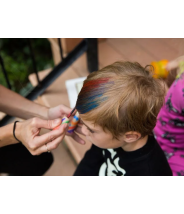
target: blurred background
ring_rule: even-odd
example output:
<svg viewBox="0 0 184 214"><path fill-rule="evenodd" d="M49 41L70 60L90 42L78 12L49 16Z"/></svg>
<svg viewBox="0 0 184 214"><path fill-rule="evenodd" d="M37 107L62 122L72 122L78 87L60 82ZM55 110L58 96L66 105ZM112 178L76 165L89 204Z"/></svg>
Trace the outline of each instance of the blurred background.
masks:
<svg viewBox="0 0 184 214"><path fill-rule="evenodd" d="M163 38L144 39L138 38L102 38L94 39L72 38L16 39L7 39L0 39L0 84L42 105L53 107L62 104L70 106L68 94L65 82L68 80L82 77L86 77L89 73L99 69L116 61L120 60L137 61L143 66L149 65L151 62L165 59L169 61L174 59L179 56L183 55L184 51L184 39L170 38L167 39ZM67 136L57 149L53 151L54 159L54 163L45 175L72 175L77 165L83 156L85 152L91 145L88 141L85 146L78 144L72 139ZM7 116L2 113L0 115L0 122L1 126L6 124L16 119Z"/></svg>
<svg viewBox="0 0 184 214"><path fill-rule="evenodd" d="M34 68L31 57L31 53L29 45L30 44L28 39L7 39L9 38L3 39L1 37L0 42L0 46L1 56L3 59L5 66L6 71L12 88L12 90L17 92L24 96L25 94L25 90L30 88L31 84L28 79L29 74L33 73L34 72ZM38 70L42 70L53 67L54 66L54 62L53 62L51 49L49 41L46 39L32 39L31 41L32 47L34 51L36 65ZM5 79L2 71L2 67L0 67L0 84L7 86L6 83L6 79Z"/></svg>

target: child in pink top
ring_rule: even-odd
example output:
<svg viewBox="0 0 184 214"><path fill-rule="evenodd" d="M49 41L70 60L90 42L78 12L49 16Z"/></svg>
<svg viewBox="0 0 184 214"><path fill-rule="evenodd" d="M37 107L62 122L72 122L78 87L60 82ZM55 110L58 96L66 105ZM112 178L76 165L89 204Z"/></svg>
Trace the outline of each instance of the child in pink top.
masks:
<svg viewBox="0 0 184 214"><path fill-rule="evenodd" d="M184 72L177 76L177 77L169 89L165 98L165 103L163 107L161 109L158 115L158 120L156 126L154 130L154 134L157 141L160 145L165 154L173 173L173 175L184 175Z"/></svg>

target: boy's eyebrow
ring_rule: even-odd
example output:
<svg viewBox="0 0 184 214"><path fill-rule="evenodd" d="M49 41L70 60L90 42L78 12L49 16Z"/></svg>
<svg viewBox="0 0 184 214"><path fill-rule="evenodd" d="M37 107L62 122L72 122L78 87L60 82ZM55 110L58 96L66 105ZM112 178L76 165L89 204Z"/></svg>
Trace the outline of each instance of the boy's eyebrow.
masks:
<svg viewBox="0 0 184 214"><path fill-rule="evenodd" d="M80 117L80 120L88 129L93 131L97 131L98 130L94 130L87 126L81 119Z"/></svg>

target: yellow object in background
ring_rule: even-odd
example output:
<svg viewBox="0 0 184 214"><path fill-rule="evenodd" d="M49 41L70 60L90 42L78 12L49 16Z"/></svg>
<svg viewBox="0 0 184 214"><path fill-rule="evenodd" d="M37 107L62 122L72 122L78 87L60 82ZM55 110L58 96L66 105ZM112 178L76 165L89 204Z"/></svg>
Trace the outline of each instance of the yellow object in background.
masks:
<svg viewBox="0 0 184 214"><path fill-rule="evenodd" d="M160 61L155 62L157 61L155 61L151 62L151 64L154 68L154 73L153 77L156 78L161 78L166 79L169 73L166 69L166 66L169 61L167 60L162 60Z"/></svg>

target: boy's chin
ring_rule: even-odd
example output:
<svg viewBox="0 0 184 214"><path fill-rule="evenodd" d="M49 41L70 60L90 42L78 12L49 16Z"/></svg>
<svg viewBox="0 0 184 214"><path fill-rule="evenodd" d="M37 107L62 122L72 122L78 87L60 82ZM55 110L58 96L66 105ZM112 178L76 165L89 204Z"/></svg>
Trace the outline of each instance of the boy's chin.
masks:
<svg viewBox="0 0 184 214"><path fill-rule="evenodd" d="M87 136L86 139L96 146L102 149L114 149L119 147L121 146L115 146L115 147L108 145L104 144L106 145L103 144L92 142Z"/></svg>
<svg viewBox="0 0 184 214"><path fill-rule="evenodd" d="M114 149L115 147L111 147L106 145L96 144L96 143L90 142L96 146L102 149ZM117 148L117 147L116 147Z"/></svg>

